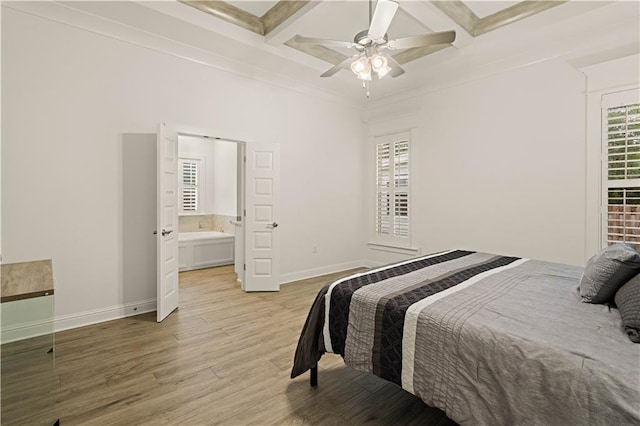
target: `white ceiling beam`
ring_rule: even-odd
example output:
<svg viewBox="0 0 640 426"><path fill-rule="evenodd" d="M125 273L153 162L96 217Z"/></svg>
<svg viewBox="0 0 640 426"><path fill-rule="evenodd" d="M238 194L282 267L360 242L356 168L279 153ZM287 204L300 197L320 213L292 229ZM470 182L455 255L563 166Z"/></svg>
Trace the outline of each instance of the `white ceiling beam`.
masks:
<svg viewBox="0 0 640 426"><path fill-rule="evenodd" d="M266 34L264 39L266 44L273 46L279 46L285 43L297 34L297 31L294 24L301 18L311 10L320 4L320 1L309 1L303 6L298 8L286 19L280 22L276 27L272 29ZM282 1L279 2L285 4L290 2Z"/></svg>
<svg viewBox="0 0 640 426"><path fill-rule="evenodd" d="M472 43L473 37L463 28L446 15L446 14L430 2L423 1L403 0L399 0L399 4L402 9L416 20L430 29L434 32L438 32L452 30L456 30L456 39L452 44L457 48L461 48Z"/></svg>

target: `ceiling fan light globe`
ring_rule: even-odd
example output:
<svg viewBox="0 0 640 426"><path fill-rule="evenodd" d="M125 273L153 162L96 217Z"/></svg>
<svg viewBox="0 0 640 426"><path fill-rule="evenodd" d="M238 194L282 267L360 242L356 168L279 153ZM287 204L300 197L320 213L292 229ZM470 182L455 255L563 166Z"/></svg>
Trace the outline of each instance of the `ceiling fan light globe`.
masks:
<svg viewBox="0 0 640 426"><path fill-rule="evenodd" d="M352 63L351 65L351 69L354 74L358 75L363 72L367 71L368 67L369 69L369 64L367 58L363 57L362 57Z"/></svg>
<svg viewBox="0 0 640 426"><path fill-rule="evenodd" d="M380 71L385 69L388 65L387 59L383 56L376 54L375 54L370 58L372 68L375 72L380 73Z"/></svg>
<svg viewBox="0 0 640 426"><path fill-rule="evenodd" d="M361 72L357 75L358 79L363 80L371 80L371 72L370 70L366 70Z"/></svg>
<svg viewBox="0 0 640 426"><path fill-rule="evenodd" d="M377 75L378 75L378 79L381 79L388 74L388 73L391 69L390 67L386 66L385 67L376 71Z"/></svg>

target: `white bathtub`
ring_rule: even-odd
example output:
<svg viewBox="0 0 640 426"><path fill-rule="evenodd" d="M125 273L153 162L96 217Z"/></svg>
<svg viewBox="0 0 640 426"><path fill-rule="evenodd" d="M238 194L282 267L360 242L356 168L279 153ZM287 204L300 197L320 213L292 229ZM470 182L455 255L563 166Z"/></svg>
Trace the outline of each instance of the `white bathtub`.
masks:
<svg viewBox="0 0 640 426"><path fill-rule="evenodd" d="M234 264L234 235L219 232L209 231L205 232L189 232L179 233L178 239L179 243L179 270L182 271Z"/></svg>

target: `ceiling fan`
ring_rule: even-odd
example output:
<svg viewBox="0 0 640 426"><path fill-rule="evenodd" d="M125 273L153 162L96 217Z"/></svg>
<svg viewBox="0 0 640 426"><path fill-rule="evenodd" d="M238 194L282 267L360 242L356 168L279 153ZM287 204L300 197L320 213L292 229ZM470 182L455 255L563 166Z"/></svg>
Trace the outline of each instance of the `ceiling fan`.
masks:
<svg viewBox="0 0 640 426"><path fill-rule="evenodd" d="M350 66L355 75L365 83L371 80L372 72L381 78L388 74L395 78L401 75L405 72L387 51L389 51L453 43L456 35L455 31L448 31L411 36L392 40L388 40L387 31L398 9L398 3L391 0L378 0L372 17L372 0L369 0L369 28L356 34L353 42L299 36L295 37L297 42L303 44L311 44L329 47L340 47L354 49L356 54L346 59L323 73L320 77L329 77Z"/></svg>

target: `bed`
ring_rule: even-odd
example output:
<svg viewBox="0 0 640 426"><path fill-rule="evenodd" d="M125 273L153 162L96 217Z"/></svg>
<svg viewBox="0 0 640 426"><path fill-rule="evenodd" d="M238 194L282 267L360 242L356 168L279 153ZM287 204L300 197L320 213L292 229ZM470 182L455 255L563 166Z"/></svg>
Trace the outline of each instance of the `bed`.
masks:
<svg viewBox="0 0 640 426"><path fill-rule="evenodd" d="M323 287L312 305L297 346L291 378L310 370L313 384L317 374L317 363L326 351L341 355L347 365L357 370L372 373L399 386L422 399L428 405L440 408L452 419L461 424L503 425L608 424L640 424L640 345L632 343L622 331L619 312L609 305L581 303L578 287L583 268L555 263L462 250L451 250L377 268L342 278Z"/></svg>

